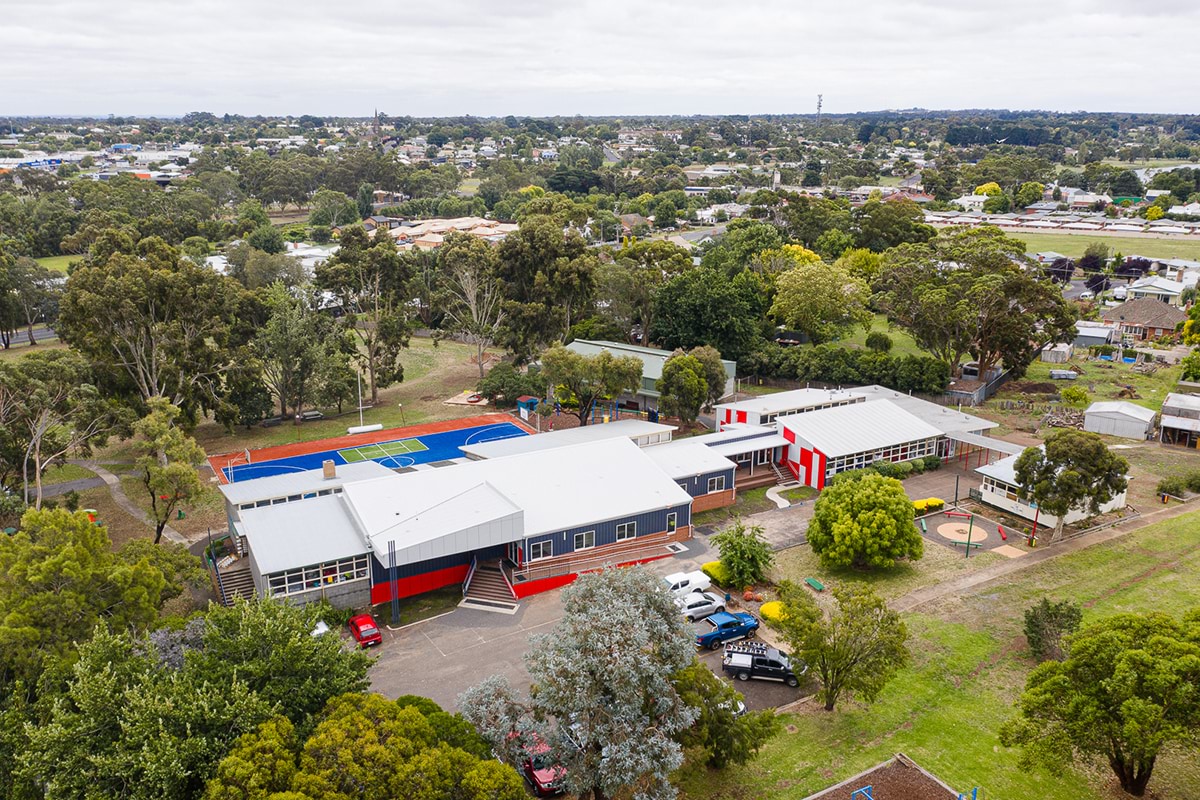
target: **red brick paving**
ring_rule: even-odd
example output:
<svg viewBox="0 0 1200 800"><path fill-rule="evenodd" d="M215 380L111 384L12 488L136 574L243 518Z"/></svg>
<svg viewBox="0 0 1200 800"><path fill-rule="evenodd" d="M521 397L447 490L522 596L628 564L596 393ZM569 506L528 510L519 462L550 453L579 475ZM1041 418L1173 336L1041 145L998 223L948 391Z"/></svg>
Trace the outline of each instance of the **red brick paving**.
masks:
<svg viewBox="0 0 1200 800"><path fill-rule="evenodd" d="M252 464L295 456L395 440L417 437L424 435L506 422L511 423L531 434L536 431L518 417L502 413L482 415L395 428L388 428L377 431L266 447L250 451ZM245 454L240 451L209 455L208 462L223 484L227 481L223 469L234 459Z"/></svg>

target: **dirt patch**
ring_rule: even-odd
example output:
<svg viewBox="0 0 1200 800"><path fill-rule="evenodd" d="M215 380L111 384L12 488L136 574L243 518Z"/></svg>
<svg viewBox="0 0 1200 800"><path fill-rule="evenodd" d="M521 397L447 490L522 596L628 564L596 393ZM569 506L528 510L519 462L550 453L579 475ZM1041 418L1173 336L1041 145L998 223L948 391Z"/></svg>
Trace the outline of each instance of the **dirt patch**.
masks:
<svg viewBox="0 0 1200 800"><path fill-rule="evenodd" d="M1059 391L1059 386L1050 382L1022 381L1016 381L1008 384L1004 387L1006 392L1014 392L1024 394L1042 394L1057 395Z"/></svg>

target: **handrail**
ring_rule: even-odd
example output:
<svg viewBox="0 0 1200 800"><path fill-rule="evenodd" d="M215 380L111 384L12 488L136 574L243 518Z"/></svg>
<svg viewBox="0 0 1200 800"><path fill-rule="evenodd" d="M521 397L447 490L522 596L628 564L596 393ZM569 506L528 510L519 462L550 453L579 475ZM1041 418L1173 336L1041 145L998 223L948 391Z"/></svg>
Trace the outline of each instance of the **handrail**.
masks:
<svg viewBox="0 0 1200 800"><path fill-rule="evenodd" d="M597 569L608 564L626 563L630 561L638 560L646 555L661 551L671 541L665 533L656 535L662 538L652 543L649 542L635 549L625 550L557 562L543 566L530 565L514 572L514 576L526 581L536 580L570 574L589 569Z"/></svg>
<svg viewBox="0 0 1200 800"><path fill-rule="evenodd" d="M503 558L499 563L499 571L507 586L514 600L519 599L516 593L511 580L509 578L505 568Z"/></svg>
<svg viewBox="0 0 1200 800"><path fill-rule="evenodd" d="M477 565L477 556L473 555L470 568L462 586L463 597L466 597L470 583L475 573Z"/></svg>

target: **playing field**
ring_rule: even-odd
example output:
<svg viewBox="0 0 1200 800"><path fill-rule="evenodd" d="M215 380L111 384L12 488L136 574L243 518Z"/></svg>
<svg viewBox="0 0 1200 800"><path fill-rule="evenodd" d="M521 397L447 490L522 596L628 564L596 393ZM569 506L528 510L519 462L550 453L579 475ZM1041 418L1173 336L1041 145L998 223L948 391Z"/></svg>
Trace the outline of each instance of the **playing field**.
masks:
<svg viewBox="0 0 1200 800"><path fill-rule="evenodd" d="M355 463L370 460L380 460L390 457L405 455L416 452L428 451L429 449L418 437L390 442L372 444L337 451L346 463Z"/></svg>
<svg viewBox="0 0 1200 800"><path fill-rule="evenodd" d="M251 450L248 461L243 454L228 454L228 458L218 456L210 460L215 470L219 470L228 483L317 469L328 459L337 464L350 464L373 461L394 470L465 458L460 446L527 435L525 430L510 421L426 433L416 429L397 429L393 431L400 438L379 442L366 441L346 448L346 440L332 441L322 450L320 441L310 443L315 449L309 452L264 459ZM344 445L340 447L329 447L333 444Z"/></svg>

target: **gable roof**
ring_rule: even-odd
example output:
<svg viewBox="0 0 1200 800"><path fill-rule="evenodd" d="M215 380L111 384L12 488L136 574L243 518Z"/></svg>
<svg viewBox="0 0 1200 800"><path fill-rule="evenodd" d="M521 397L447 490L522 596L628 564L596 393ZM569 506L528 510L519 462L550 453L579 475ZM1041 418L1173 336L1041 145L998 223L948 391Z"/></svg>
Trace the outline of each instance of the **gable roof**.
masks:
<svg viewBox="0 0 1200 800"><path fill-rule="evenodd" d="M920 440L938 438L943 432L888 400L876 400L780 417L783 426L830 458L858 453Z"/></svg>
<svg viewBox="0 0 1200 800"><path fill-rule="evenodd" d="M1129 301L1103 312L1102 317L1107 321L1121 322L1150 327L1173 329L1180 323L1187 319L1187 314L1180 309L1153 298L1142 298Z"/></svg>

